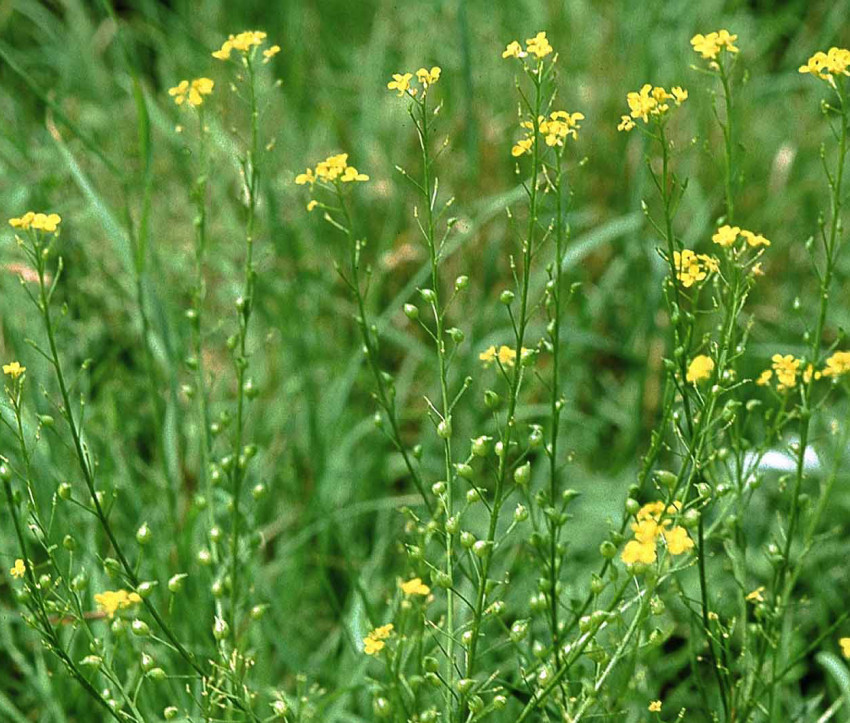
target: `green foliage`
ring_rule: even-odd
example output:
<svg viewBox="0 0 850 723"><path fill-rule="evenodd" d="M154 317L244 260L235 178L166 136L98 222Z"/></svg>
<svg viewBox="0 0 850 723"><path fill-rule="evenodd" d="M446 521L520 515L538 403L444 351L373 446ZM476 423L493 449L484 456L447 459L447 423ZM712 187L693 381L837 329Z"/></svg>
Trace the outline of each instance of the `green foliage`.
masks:
<svg viewBox="0 0 850 723"><path fill-rule="evenodd" d="M817 50L850 44L843 24L850 2L486 2L471 0L262 3L19 1L0 6L0 359L21 362L26 373L7 372L0 412L0 606L0 719L13 721L153 720L655 720L732 721L823 720L846 714L850 691L838 639L850 634L846 600L848 377L801 378L847 346L850 309L844 298L850 255L842 247L847 108L827 83L796 71ZM684 105L628 133L616 131L627 93L646 84L689 89ZM714 70L687 43L693 34L723 27L737 34L741 53ZM370 180L298 185L301 170L340 153ZM577 138L547 147L537 116L560 108L583 113ZM652 534L652 562L625 565L626 550L643 554L631 526L658 500L654 521L677 534ZM543 29L559 58L503 59L504 46ZM386 89L393 73L440 66L440 77L413 98ZM753 383L778 352L800 361L791 390ZM686 249L717 259L720 268L685 288L675 258ZM722 248L710 240L724 223L762 231L772 245ZM259 49L218 61L209 53L247 27L268 33ZM176 105L167 89L204 76L216 85L200 106ZM61 214L60 234L4 226L30 209ZM712 359L705 379L688 379L698 354ZM390 622L394 631L373 638L376 655L364 655L364 638ZM8 575L19 558L26 561L24 577ZM528 135L528 154L510 153Z"/></svg>

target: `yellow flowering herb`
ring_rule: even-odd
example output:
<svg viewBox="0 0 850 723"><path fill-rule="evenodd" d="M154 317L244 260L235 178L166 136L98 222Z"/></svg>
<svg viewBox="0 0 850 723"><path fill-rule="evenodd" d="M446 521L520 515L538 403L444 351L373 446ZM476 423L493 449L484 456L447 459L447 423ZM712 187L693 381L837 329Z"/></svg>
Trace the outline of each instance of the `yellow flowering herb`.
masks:
<svg viewBox="0 0 850 723"><path fill-rule="evenodd" d="M516 360L516 350L504 345L497 350L495 346L491 346L486 350L479 354L479 360L484 362L485 366L496 360L503 366L512 366ZM521 353L524 358L531 350L523 347Z"/></svg>
<svg viewBox="0 0 850 723"><path fill-rule="evenodd" d="M672 100L677 108L689 97L687 91L678 86L673 87L671 94L662 87L654 87L650 84L644 84L639 91L628 92L626 99L631 114L621 116L621 121L617 130L628 131L634 129L634 120L640 119L645 123L649 122L650 118L661 119L671 109L668 101Z"/></svg>
<svg viewBox="0 0 850 723"><path fill-rule="evenodd" d="M850 351L837 351L826 360L826 365L822 372L822 376L835 377L845 374L850 371Z"/></svg>
<svg viewBox="0 0 850 723"><path fill-rule="evenodd" d="M545 32L542 31L537 33L535 37L526 40L526 48L527 52L534 55L540 60L541 60L554 51L548 41Z"/></svg>
<svg viewBox="0 0 850 723"><path fill-rule="evenodd" d="M390 90L397 90L399 98L407 93L411 95L416 95L416 89L411 89L410 85L410 81L413 76L413 73L396 73L392 75L392 80L387 83L387 88Z"/></svg>
<svg viewBox="0 0 850 723"><path fill-rule="evenodd" d="M711 357L704 355L697 355L690 363L686 373L686 381L690 383L696 384L702 381L709 379L715 367L715 363Z"/></svg>
<svg viewBox="0 0 850 723"><path fill-rule="evenodd" d="M630 540L625 546L621 555L621 560L626 564L642 563L647 564L651 564L655 562L657 558L655 542L648 543L635 540Z"/></svg>
<svg viewBox="0 0 850 723"><path fill-rule="evenodd" d="M653 712L660 712L662 709L662 700L651 701L648 707L648 711Z"/></svg>
<svg viewBox="0 0 850 723"><path fill-rule="evenodd" d="M765 586L761 586L751 591L751 592L746 595L745 600L752 602L764 602L764 598L763 593L765 590Z"/></svg>
<svg viewBox="0 0 850 723"><path fill-rule="evenodd" d="M689 288L696 283L705 279L709 271L716 270L716 265L710 257L695 254L692 250L684 249L681 253L677 251L674 252L674 264L676 271L677 278L685 288Z"/></svg>
<svg viewBox="0 0 850 723"><path fill-rule="evenodd" d="M416 71L416 76L419 83L426 89L438 81L441 74L441 67L435 66L430 69L430 71L423 67Z"/></svg>
<svg viewBox="0 0 850 723"><path fill-rule="evenodd" d="M10 571L11 576L17 578L23 578L25 574L26 570L26 565L22 559L16 559L14 564Z"/></svg>
<svg viewBox="0 0 850 723"><path fill-rule="evenodd" d="M52 233L56 232L61 221L61 217L56 213L46 214L29 211L21 217L9 219L9 224L14 228L19 228L23 230L28 230L32 229Z"/></svg>
<svg viewBox="0 0 850 723"><path fill-rule="evenodd" d="M431 592L430 587L422 582L421 578L415 577L408 581L404 582L400 582L400 587L403 593L407 596L417 595L422 596L427 596Z"/></svg>
<svg viewBox="0 0 850 723"><path fill-rule="evenodd" d="M791 355L784 355L776 354L771 357L773 371L776 373L777 379L781 388L793 388L796 384L796 380L801 362L800 360L795 358Z"/></svg>
<svg viewBox="0 0 850 723"><path fill-rule="evenodd" d="M835 85L834 75L850 75L850 50L836 47L831 47L826 53L819 51L810 57L805 65L799 66L799 73L810 74Z"/></svg>
<svg viewBox="0 0 850 723"><path fill-rule="evenodd" d="M191 81L183 80L176 86L169 89L168 93L173 97L177 105L181 105L186 101L190 106L197 107L203 103L203 97L212 93L214 86L214 81L208 78L201 77Z"/></svg>
<svg viewBox="0 0 850 723"><path fill-rule="evenodd" d="M122 589L115 591L105 591L102 593L95 594L94 599L100 610L112 619L117 611L125 609L141 602L141 597L136 593Z"/></svg>
<svg viewBox="0 0 850 723"><path fill-rule="evenodd" d="M722 247L728 247L733 245L741 234L741 229L736 226L732 226L728 225L721 226L712 237L712 241L716 244Z"/></svg>
<svg viewBox="0 0 850 723"><path fill-rule="evenodd" d="M675 526L670 529L664 529L662 533L666 542L669 552L673 555L678 555L686 553L694 547L694 543L688 534L686 528L679 526Z"/></svg>
<svg viewBox="0 0 850 723"><path fill-rule="evenodd" d="M730 34L727 30L723 29L722 30L708 33L707 35L699 34L694 35L690 41L695 52L699 53L703 59L716 60L717 56L722 50L731 53L738 53L739 49L734 44L738 36L734 34Z"/></svg>
<svg viewBox="0 0 850 723"><path fill-rule="evenodd" d="M220 60L228 60L233 50L235 50L245 54L253 48L262 44L268 35L262 31L245 31L236 35L230 35L219 50L212 52L212 56Z"/></svg>
<svg viewBox="0 0 850 723"><path fill-rule="evenodd" d="M363 640L364 646L364 653L368 655L377 655L385 646L385 641L392 633L394 625L390 623L372 630Z"/></svg>
<svg viewBox="0 0 850 723"><path fill-rule="evenodd" d="M502 54L502 58L516 58L520 59L526 57L527 53L523 49L521 45L518 41L515 40L510 42Z"/></svg>
<svg viewBox="0 0 850 723"><path fill-rule="evenodd" d="M4 374L10 376L14 379L17 379L26 372L26 367L22 366L18 361L14 361L8 364L4 364L2 368Z"/></svg>
<svg viewBox="0 0 850 723"><path fill-rule="evenodd" d="M281 47L275 44L269 48L263 51L264 60L263 61L264 64L270 62L272 58L276 55L281 51Z"/></svg>

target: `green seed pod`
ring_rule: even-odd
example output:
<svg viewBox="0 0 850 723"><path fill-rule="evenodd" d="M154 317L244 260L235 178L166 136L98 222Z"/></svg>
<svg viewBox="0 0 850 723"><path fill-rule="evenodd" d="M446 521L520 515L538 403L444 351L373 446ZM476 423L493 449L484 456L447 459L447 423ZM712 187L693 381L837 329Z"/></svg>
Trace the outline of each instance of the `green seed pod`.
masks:
<svg viewBox="0 0 850 723"><path fill-rule="evenodd" d="M72 493L72 487L68 482L64 482L59 485L57 489L57 493L60 499L65 500L70 500Z"/></svg>
<svg viewBox="0 0 850 723"><path fill-rule="evenodd" d="M39 420L42 426L49 428L53 427L55 423L54 418L50 415L39 415Z"/></svg>
<svg viewBox="0 0 850 723"><path fill-rule="evenodd" d="M521 487L527 486L530 480L531 474L531 466L530 462L526 462L526 463L517 468L514 472L514 482Z"/></svg>
<svg viewBox="0 0 850 723"><path fill-rule="evenodd" d="M146 672L150 671L155 665L154 659L148 654L143 652L141 656L141 660L140 662L142 670Z"/></svg>
<svg viewBox="0 0 850 723"><path fill-rule="evenodd" d="M528 620L521 620L515 622L511 627L509 634L509 636L512 642L517 643L525 639L528 633Z"/></svg>
<svg viewBox="0 0 850 723"><path fill-rule="evenodd" d="M165 720L173 720L177 717L179 713L179 709L174 706L167 706L163 712L163 716Z"/></svg>
<svg viewBox="0 0 850 723"><path fill-rule="evenodd" d="M468 702L468 708L472 714L477 714L481 712L484 708L484 702L482 698L477 695L473 695Z"/></svg>
<svg viewBox="0 0 850 723"><path fill-rule="evenodd" d="M147 623L142 620L138 619L134 619L131 623L131 630L133 634L139 637L145 637L150 636L151 632L150 628Z"/></svg>
<svg viewBox="0 0 850 723"><path fill-rule="evenodd" d="M527 508L522 504L518 504L514 512L514 520L519 523L523 522L527 520L529 516L529 512Z"/></svg>
<svg viewBox="0 0 850 723"><path fill-rule="evenodd" d="M69 551L74 551L76 548L76 540L70 535L65 535L63 539L62 544L65 549Z"/></svg>
<svg viewBox="0 0 850 723"><path fill-rule="evenodd" d="M486 436L482 436L472 440L471 450L473 455L479 457L484 457L489 453L491 438Z"/></svg>
<svg viewBox="0 0 850 723"><path fill-rule="evenodd" d="M436 658L430 656L426 656L423 660L423 667L426 672L430 672L435 673L439 671L439 663Z"/></svg>
<svg viewBox="0 0 850 723"><path fill-rule="evenodd" d="M259 394L259 390L255 384L252 379L248 379L245 383L243 387L244 392L246 397L251 400L256 399Z"/></svg>
<svg viewBox="0 0 850 723"><path fill-rule="evenodd" d="M499 299L502 304L506 306L510 306L513 302L515 298L515 294L509 290L504 290L500 295Z"/></svg>
<svg viewBox="0 0 850 723"><path fill-rule="evenodd" d="M474 472L473 468L469 465L464 463L459 463L454 466L459 477L464 478L462 479L470 480L474 478Z"/></svg>
<svg viewBox="0 0 850 723"><path fill-rule="evenodd" d="M136 533L136 539L139 545L147 545L151 541L152 537L152 533L146 521L139 528Z"/></svg>
<svg viewBox="0 0 850 723"><path fill-rule="evenodd" d="M473 551L476 556L483 559L489 555L490 551L490 542L483 540L479 540L474 543L473 547Z"/></svg>
<svg viewBox="0 0 850 723"><path fill-rule="evenodd" d="M498 695L493 698L492 704L495 710L501 710L505 708L507 704L507 700L506 696L502 695Z"/></svg>
<svg viewBox="0 0 850 723"><path fill-rule="evenodd" d="M446 520L445 529L448 534L453 535L457 533L459 529L459 520L457 516L452 516Z"/></svg>
<svg viewBox="0 0 850 723"><path fill-rule="evenodd" d="M495 391L491 390L486 390L484 393L484 398L485 406L489 409L493 410L498 408L501 404L501 398Z"/></svg>
<svg viewBox="0 0 850 723"><path fill-rule="evenodd" d="M137 591L140 597L144 598L148 598L153 593L154 589L159 583L156 581L144 581L139 584Z"/></svg>
<svg viewBox="0 0 850 723"><path fill-rule="evenodd" d="M640 508L640 503L633 498L629 497L625 503L625 510L628 515L632 516L636 515Z"/></svg>
<svg viewBox="0 0 850 723"><path fill-rule="evenodd" d="M172 593L176 593L181 592L184 586L184 582L188 575L184 573L176 574L169 579L167 584L168 590Z"/></svg>
<svg viewBox="0 0 850 723"><path fill-rule="evenodd" d="M466 694L472 691L475 685L474 679L464 678L457 681L457 690L462 694Z"/></svg>
<svg viewBox="0 0 850 723"><path fill-rule="evenodd" d="M155 681L161 681L167 679L167 674L161 667L156 667L147 672L147 677Z"/></svg>
<svg viewBox="0 0 850 723"><path fill-rule="evenodd" d="M678 476L672 472L667 470L657 470L654 476L659 483L669 489L673 489L676 485L678 480Z"/></svg>
<svg viewBox="0 0 850 723"><path fill-rule="evenodd" d="M469 277L466 275L461 275L456 278L455 283L455 290L459 291L463 290L467 288L469 284Z"/></svg>
<svg viewBox="0 0 850 723"><path fill-rule="evenodd" d="M262 619L265 615L270 605L264 604L259 604L252 607L249 613L251 619L256 621Z"/></svg>
<svg viewBox="0 0 850 723"><path fill-rule="evenodd" d="M455 345L460 345L465 339L465 333L460 329L455 327L451 327L448 331L450 337Z"/></svg>
<svg viewBox="0 0 850 723"><path fill-rule="evenodd" d="M440 421L437 427L437 433L439 437L443 439L447 439L451 438L452 434L452 424L451 417L447 417L447 418Z"/></svg>
<svg viewBox="0 0 850 723"><path fill-rule="evenodd" d="M227 622L222 618L216 617L214 622L213 631L214 638L218 641L223 640L229 636L230 628Z"/></svg>
<svg viewBox="0 0 850 723"><path fill-rule="evenodd" d="M481 496L479 492L475 487L467 491L466 496L467 503L473 504L481 500Z"/></svg>
<svg viewBox="0 0 850 723"><path fill-rule="evenodd" d="M436 294L433 290L428 288L424 288L419 291L421 298L427 303L431 304L435 303L437 298Z"/></svg>

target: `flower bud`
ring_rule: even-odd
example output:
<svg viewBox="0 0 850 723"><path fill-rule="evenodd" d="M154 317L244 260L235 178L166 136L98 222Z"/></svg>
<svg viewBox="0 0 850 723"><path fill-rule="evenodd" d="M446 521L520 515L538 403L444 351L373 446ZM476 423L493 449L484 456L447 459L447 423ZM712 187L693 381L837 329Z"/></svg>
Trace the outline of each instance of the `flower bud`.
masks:
<svg viewBox="0 0 850 723"><path fill-rule="evenodd" d="M473 504L480 501L481 497L479 492L476 488L472 488L466 492L466 498L468 504Z"/></svg>
<svg viewBox="0 0 850 723"><path fill-rule="evenodd" d="M437 297L435 292L431 289L425 288L419 291L421 298L427 303L434 303Z"/></svg>
<svg viewBox="0 0 850 723"><path fill-rule="evenodd" d="M440 421L437 427L437 433L440 438L445 439L449 439L452 435L452 426L451 417L447 417L447 418Z"/></svg>
<svg viewBox="0 0 850 723"><path fill-rule="evenodd" d="M514 480L518 486L524 487L528 485L531 475L531 467L530 462L527 462L514 470Z"/></svg>
<svg viewBox="0 0 850 723"><path fill-rule="evenodd" d="M229 636L230 629L228 624L222 617L216 617L213 628L213 633L214 637L217 641L221 641Z"/></svg>
<svg viewBox="0 0 850 723"><path fill-rule="evenodd" d="M137 591L140 597L144 599L150 597L158 583L157 581L144 581L139 584Z"/></svg>
<svg viewBox="0 0 850 723"><path fill-rule="evenodd" d="M174 706L167 706L163 712L163 716L165 720L173 720L177 717L179 713L179 709Z"/></svg>
<svg viewBox="0 0 850 723"><path fill-rule="evenodd" d="M184 573L180 573L174 575L169 579L167 584L168 590L172 593L178 593L183 589L184 585L184 580L189 576Z"/></svg>
<svg viewBox="0 0 850 723"><path fill-rule="evenodd" d="M467 288L469 284L469 277L466 275L461 275L456 278L455 283L455 290L459 291Z"/></svg>
<svg viewBox="0 0 850 723"><path fill-rule="evenodd" d="M71 498L72 490L71 485L67 482L63 482L58 486L57 493L61 500L67 500Z"/></svg>
<svg viewBox="0 0 850 723"><path fill-rule="evenodd" d="M505 290L501 292L499 299L503 305L508 306L512 304L515 298L515 294L509 290Z"/></svg>
<svg viewBox="0 0 850 723"><path fill-rule="evenodd" d="M65 535L62 542L63 548L69 551L72 551L76 549L76 542L74 538L70 535Z"/></svg>
<svg viewBox="0 0 850 723"><path fill-rule="evenodd" d="M523 522L527 520L529 516L529 512L527 508L522 504L518 504L514 512L514 520L519 523Z"/></svg>
<svg viewBox="0 0 850 723"><path fill-rule="evenodd" d="M483 457L488 454L492 438L484 435L472 440L472 454L478 457Z"/></svg>
<svg viewBox="0 0 850 723"><path fill-rule="evenodd" d="M136 533L136 538L137 542L141 545L145 545L149 543L152 538L152 533L146 521L139 528Z"/></svg>
<svg viewBox="0 0 850 723"><path fill-rule="evenodd" d="M412 304L406 303L408 304L404 304L403 309L405 315L409 320L414 321L418 320L420 313L418 307Z"/></svg>
<svg viewBox="0 0 850 723"><path fill-rule="evenodd" d="M133 634L139 637L145 637L150 636L151 632L150 628L147 623L142 620L138 619L134 619L131 624L131 630Z"/></svg>

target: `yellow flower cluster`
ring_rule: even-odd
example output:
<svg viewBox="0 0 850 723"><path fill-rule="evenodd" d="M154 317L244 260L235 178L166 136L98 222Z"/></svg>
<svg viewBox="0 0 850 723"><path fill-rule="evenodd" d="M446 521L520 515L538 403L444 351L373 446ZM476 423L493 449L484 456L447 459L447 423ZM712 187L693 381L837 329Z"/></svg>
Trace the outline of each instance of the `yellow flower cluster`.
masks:
<svg viewBox="0 0 850 723"><path fill-rule="evenodd" d="M271 59L281 51L281 47L275 44L269 48L263 51L264 58L263 63L265 64L271 61Z"/></svg>
<svg viewBox="0 0 850 723"><path fill-rule="evenodd" d="M133 605L141 602L141 597L136 593L121 589L116 591L107 591L100 593L94 595L94 599L101 611L105 612L111 620L117 611L125 609Z"/></svg>
<svg viewBox="0 0 850 723"><path fill-rule="evenodd" d="M428 596L431 591L429 586L423 583L420 577L415 577L408 581L399 583L399 587L406 596L418 595L421 596Z"/></svg>
<svg viewBox="0 0 850 723"><path fill-rule="evenodd" d="M564 111L552 111L548 118L539 115L537 125L540 133L548 146L563 146L566 138L571 137L577 140L578 136L577 132L581 127L579 121L584 120L585 116L581 112L571 113ZM521 126L527 130L527 134L525 138L518 141L512 148L512 156L517 157L529 152L533 146L534 140L534 122L529 120L521 122Z"/></svg>
<svg viewBox="0 0 850 723"><path fill-rule="evenodd" d="M822 376L835 377L850 372L850 351L838 351L826 360L826 365L822 372Z"/></svg>
<svg viewBox="0 0 850 723"><path fill-rule="evenodd" d="M771 368L764 370L756 380L757 386L767 386L775 375L777 382L777 390L782 391L796 386L802 361L790 355L775 354L771 359ZM837 377L850 372L850 351L836 351L830 357L826 359L824 368L818 371L814 369L812 364L807 365L802 374L802 381L807 384L813 379L818 380L824 377Z"/></svg>
<svg viewBox="0 0 850 723"><path fill-rule="evenodd" d="M714 243L723 247L729 247L736 243L739 237L743 237L750 247L770 246L771 242L762 235L736 226L730 226L728 224L720 227L712 237Z"/></svg>
<svg viewBox="0 0 850 723"><path fill-rule="evenodd" d="M390 637L394 628L394 624L390 623L372 630L363 640L364 646L364 653L368 655L377 655L385 646L385 640Z"/></svg>
<svg viewBox="0 0 850 723"><path fill-rule="evenodd" d="M686 373L686 381L694 384L709 379L715 367L715 363L712 358L706 355L697 355L691 362Z"/></svg>
<svg viewBox="0 0 850 723"><path fill-rule="evenodd" d="M670 553L674 555L684 554L695 546L684 527L673 526L670 519L661 520L666 508L664 502L656 501L644 505L637 513L635 522L630 525L636 537L626 544L621 555L622 561L627 564L637 563L652 564L657 560L656 546L659 538L663 537ZM666 507L667 514L676 514L681 508L681 503L676 502Z"/></svg>
<svg viewBox="0 0 850 723"><path fill-rule="evenodd" d="M262 31L245 31L236 35L230 35L219 50L212 52L212 56L220 60L228 60L233 50L243 53L247 53L253 48L262 44L268 35Z"/></svg>
<svg viewBox="0 0 850 723"><path fill-rule="evenodd" d="M502 54L502 58L514 58L521 59L526 57L530 54L535 56L539 61L553 52L553 48L549 43L545 32L542 31L537 33L535 37L526 40L526 47L524 51L519 42L515 40L508 44Z"/></svg>
<svg viewBox="0 0 850 723"><path fill-rule="evenodd" d="M618 130L628 132L635 127L634 120L640 119L647 123L650 117L659 118L665 115L670 109L669 101L673 101L676 107L680 106L688 97L688 92L678 86L671 87L670 93L662 87L654 87L650 84L645 84L639 91L627 93L627 101L631 115L622 115Z"/></svg>
<svg viewBox="0 0 850 723"><path fill-rule="evenodd" d="M512 366L516 360L516 350L504 345L497 350L495 346L491 346L486 350L479 354L479 360L488 365L497 360L503 366ZM522 357L524 358L531 350L524 347L522 349Z"/></svg>
<svg viewBox="0 0 850 723"><path fill-rule="evenodd" d="M818 51L808 59L807 63L799 67L799 73L811 74L823 80L827 80L834 84L834 75L850 75L850 50L836 47L831 47L828 52Z"/></svg>
<svg viewBox="0 0 850 723"><path fill-rule="evenodd" d="M353 182L364 182L369 180L369 176L360 172L353 166L347 164L348 154L344 153L332 156L317 164L315 171L309 168L303 173L296 176L295 183L299 185L309 184L312 186L317 180L331 183L339 181L344 183Z"/></svg>
<svg viewBox="0 0 850 723"><path fill-rule="evenodd" d="M720 51L725 50L730 53L737 53L740 51L734 44L738 36L731 34L723 28L722 30L708 33L707 35L697 34L692 38L690 42L695 52L699 53L704 59L715 60Z"/></svg>
<svg viewBox="0 0 850 723"><path fill-rule="evenodd" d="M58 230L58 227L61 222L61 217L55 213L47 214L28 211L22 217L9 219L9 224L14 228L19 228L23 230L30 230L30 229L54 233Z"/></svg>
<svg viewBox="0 0 850 723"><path fill-rule="evenodd" d="M4 374L10 376L14 379L17 379L26 372L26 367L22 366L19 362L15 361L3 365L2 370Z"/></svg>
<svg viewBox="0 0 850 723"><path fill-rule="evenodd" d="M406 73L395 73L387 84L388 90L397 90L399 98L406 94L415 97L420 89L411 86L411 80L414 74L408 72ZM423 93L432 85L438 82L441 76L441 67L435 66L429 70L423 67L416 71L416 79L422 87Z"/></svg>
<svg viewBox="0 0 850 723"><path fill-rule="evenodd" d="M22 559L16 559L14 565L10 570L11 576L17 578L23 578L25 574L26 570L26 565Z"/></svg>
<svg viewBox="0 0 850 723"><path fill-rule="evenodd" d="M202 77L191 81L183 80L176 86L169 89L168 94L173 97L176 104L181 105L187 101L190 106L197 107L203 103L203 96L211 94L214 87L214 81L208 78Z"/></svg>
<svg viewBox="0 0 850 723"><path fill-rule="evenodd" d="M703 254L697 254L687 248L680 252L674 250L674 263L677 278L685 288L689 288L696 283L705 279L709 273L717 272L719 267L717 261L713 257Z"/></svg>

